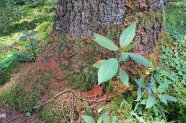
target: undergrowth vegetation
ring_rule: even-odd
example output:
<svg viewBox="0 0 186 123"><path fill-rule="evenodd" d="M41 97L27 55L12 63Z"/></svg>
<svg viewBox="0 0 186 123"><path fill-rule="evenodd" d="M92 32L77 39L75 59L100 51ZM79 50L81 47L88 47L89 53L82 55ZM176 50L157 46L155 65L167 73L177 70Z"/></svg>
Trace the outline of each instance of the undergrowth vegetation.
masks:
<svg viewBox="0 0 186 123"><path fill-rule="evenodd" d="M25 3L24 5L20 5L12 7L9 5L5 6L5 3L9 3L10 2L14 4L17 3L17 4L21 2L27 2L22 0L13 1L9 0L5 1L1 0L0 3L1 5L0 10L1 14L0 21L0 68L0 74L6 76L1 76L0 80L0 84L4 83L10 79L10 75L9 73L14 69L10 69L13 63L17 62L30 62L33 60L33 56L28 54L25 48L28 44L28 43L18 41L22 31L25 30L37 30L40 32L37 36L40 41L41 41L38 46L39 48L36 53L36 54L40 53L40 49L44 46L46 45L49 40L49 34L51 33L52 29L52 22L54 18L54 14L55 13L51 12L51 8L55 5L55 2L47 2L40 3L39 2L37 6L32 5L35 3L29 4Z"/></svg>
<svg viewBox="0 0 186 123"><path fill-rule="evenodd" d="M0 108L9 107L13 108L22 112L28 117L36 112L39 117L39 122L46 123L51 123L66 122L80 119L81 122L92 123L170 123L184 123L186 120L186 50L185 16L183 8L186 4L179 1L173 3L179 10L173 10L169 7L164 10L164 27L160 35L159 41L153 49L153 53L148 56L149 62L142 56L136 53L132 53L132 49L136 47L140 41L132 42L136 34L136 23L131 24L121 34L121 29L112 29L108 32L102 32L106 33L106 37L95 33L93 40L83 41L76 40L65 35L67 37L55 35L52 38L58 43L54 44L52 51L48 46L50 38L52 34L52 27L54 16L51 9L56 4L54 1L16 0L0 0L0 62L0 86L0 103ZM47 48L47 57L43 57L46 62L37 61L37 56L42 53L43 48ZM57 56L57 60L48 56L52 55L53 50ZM65 91L69 92L60 98L57 95ZM120 81L127 85L128 90L124 93L125 89ZM145 68L140 67L133 61L146 66ZM108 49L112 51L116 51L115 53L107 51L104 48ZM117 86L111 90L111 87L116 83ZM97 75L95 67L99 69ZM99 87L92 91L91 89L95 87ZM131 71L137 73L134 76ZM128 62L129 57L133 60ZM2 7L5 3L7 7ZM129 84L129 76L130 78L130 87ZM120 48L116 45L120 44ZM99 60L101 59L109 59L107 60ZM57 41L56 37L60 38ZM60 53L63 53L62 58ZM121 65L125 62L124 66ZM115 74L119 72L119 75ZM106 87L108 83L109 87Z"/></svg>

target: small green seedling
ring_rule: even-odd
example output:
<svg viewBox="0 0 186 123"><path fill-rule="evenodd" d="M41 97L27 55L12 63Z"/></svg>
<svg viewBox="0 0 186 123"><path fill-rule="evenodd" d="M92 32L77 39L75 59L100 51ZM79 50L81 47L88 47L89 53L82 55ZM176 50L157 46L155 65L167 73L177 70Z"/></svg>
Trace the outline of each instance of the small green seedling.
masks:
<svg viewBox="0 0 186 123"><path fill-rule="evenodd" d="M32 55L33 53L34 60L36 60L37 59L36 48L37 50L38 40L33 37L38 34L38 31L30 31L32 32L26 31L22 31L23 35L19 38L19 41L23 42L28 41L29 43L29 45L27 47L28 50L31 50Z"/></svg>
<svg viewBox="0 0 186 123"><path fill-rule="evenodd" d="M136 53L134 53L128 52L128 51L136 46L139 42L140 41L137 41L132 44L131 44L135 36L136 27L136 23L133 23L123 31L120 37L119 44L120 42L120 48L113 43L113 41L101 35L97 34L93 35L96 37L93 40L103 47L109 49L109 50L119 52L118 54L119 54L118 58L111 58L107 60L100 60L96 62L93 66L99 69L98 72L98 84L101 84L110 80L117 74L119 68L119 75L122 82L128 86L129 84L129 77L127 73L120 67L120 63L118 62L125 62L127 61L129 57L138 63L144 65L144 66L148 66L149 65L149 61L147 60L142 56Z"/></svg>

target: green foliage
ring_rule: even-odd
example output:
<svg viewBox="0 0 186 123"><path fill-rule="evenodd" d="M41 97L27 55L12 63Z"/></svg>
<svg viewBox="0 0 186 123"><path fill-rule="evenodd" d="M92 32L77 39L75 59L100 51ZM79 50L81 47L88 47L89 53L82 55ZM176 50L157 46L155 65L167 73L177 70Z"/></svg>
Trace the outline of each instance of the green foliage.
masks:
<svg viewBox="0 0 186 123"><path fill-rule="evenodd" d="M146 101L146 110L148 108L152 108L156 103L156 99L154 97L150 96Z"/></svg>
<svg viewBox="0 0 186 123"><path fill-rule="evenodd" d="M16 87L14 87L10 90L6 92L4 92L3 97L3 102L9 106L11 107L18 108L21 110L19 111L26 112L32 112L33 108L35 105L37 101L41 100L42 96L42 93L37 90L32 91L34 92L27 90L26 90L22 87L14 86Z"/></svg>
<svg viewBox="0 0 186 123"><path fill-rule="evenodd" d="M165 7L165 11L164 18L165 24L168 30L171 34L172 35L174 36L172 37L177 37L177 35L185 35L186 33L185 26L186 28L186 14L182 14L185 13L185 9L186 5L184 0L179 0L181 1L175 0L177 1L167 1L167 3Z"/></svg>
<svg viewBox="0 0 186 123"><path fill-rule="evenodd" d="M125 47L129 45L133 40L133 39L135 36L136 27L136 23L132 24L123 31L120 37L120 47Z"/></svg>
<svg viewBox="0 0 186 123"><path fill-rule="evenodd" d="M129 56L127 53L123 52L122 51L119 59L119 61L123 61L124 62L128 60Z"/></svg>
<svg viewBox="0 0 186 123"><path fill-rule="evenodd" d="M145 66L148 66L149 65L149 61L145 59L145 58L138 54L134 53L127 53L128 56L131 56L129 57L138 63L141 64Z"/></svg>
<svg viewBox="0 0 186 123"><path fill-rule="evenodd" d="M82 117L85 122L88 123L96 123L96 122L92 116L84 115Z"/></svg>
<svg viewBox="0 0 186 123"><path fill-rule="evenodd" d="M110 50L117 51L118 49L118 47L112 42L113 41L103 36L98 34L94 34L95 36L94 42L95 41L96 42L103 47L109 49Z"/></svg>
<svg viewBox="0 0 186 123"><path fill-rule="evenodd" d="M41 117L41 123L49 123L53 122L56 123L61 122L59 123L65 122L64 115L67 119L71 118L69 116L70 111L69 113L69 109L66 109L68 108L64 106L63 109L58 108L61 106L61 102L59 100L56 100L52 101L53 102L47 104L47 106L46 106L41 110L38 112Z"/></svg>
<svg viewBox="0 0 186 123"><path fill-rule="evenodd" d="M186 63L184 59L186 58L185 50L185 39L177 39L176 41L169 37L164 37L165 43L161 47L160 64L161 62L160 66L152 69L153 72L150 75L145 81L140 80L136 80L137 86L138 84L137 95L136 104L134 109L131 113L131 117L127 120L133 120L133 117L134 118L141 122L146 122L151 121L151 120L150 116L154 118L153 122L169 122L167 121L174 122L183 122L186 120L184 116L186 115L185 108L186 100L185 77L186 73L185 72L185 67Z"/></svg>
<svg viewBox="0 0 186 123"><path fill-rule="evenodd" d="M159 83L157 79L155 78L156 74L153 75L152 75L145 81L139 80L135 80L138 86L137 93L136 105L131 113L131 117L128 119L126 120L132 120L132 118L136 118L139 122L143 122L144 123L149 121L151 116L154 117L154 122L156 121L160 122L161 120L166 121L167 121L166 116L168 107L166 106L170 106L172 102L176 103L177 101L177 100L174 96L170 96L168 93L168 88L171 88L172 85L166 84L166 82L164 83Z"/></svg>
<svg viewBox="0 0 186 123"><path fill-rule="evenodd" d="M82 115L82 119L86 122L84 123L124 123L120 120L118 120L117 116L113 116L109 117L109 113L108 112L104 112L97 120L92 117L93 116L86 115Z"/></svg>
<svg viewBox="0 0 186 123"><path fill-rule="evenodd" d="M115 58L107 59L109 60L101 60L94 64L93 66L97 68L99 68L98 73L98 83L101 84L108 81L114 77L117 74L119 66L119 61L121 62L123 61L127 61L128 57L129 57L138 63L144 65L144 66L148 66L149 64L148 60L147 60L142 56L138 54L134 53L125 52L123 51L127 51L130 49L125 50L125 48L129 46L131 48L135 47L134 46L134 44L128 45L132 42L135 35L136 25L136 23L134 23L124 30L120 37L120 48L121 46L120 52L119 49L113 42L113 41L105 37L98 34L95 34L95 39L93 40L103 47L113 51L119 51L119 60ZM128 75L125 71L120 68L120 78L124 84L129 85L128 83L129 79ZM135 45L137 44L136 42Z"/></svg>
<svg viewBox="0 0 186 123"><path fill-rule="evenodd" d="M118 70L118 65L119 67L117 59L113 58L112 58L108 60L107 60L101 64L100 68L99 66L98 77L98 83L101 84L104 82L105 82L113 78L114 75L115 77L115 73L116 74Z"/></svg>
<svg viewBox="0 0 186 123"><path fill-rule="evenodd" d="M6 68L12 64L14 60L13 55L10 55L0 61L0 69L2 69Z"/></svg>
<svg viewBox="0 0 186 123"><path fill-rule="evenodd" d="M88 115L92 115L93 113L93 112L88 103L87 100L84 100L84 105L85 103L86 110L88 114Z"/></svg>
<svg viewBox="0 0 186 123"><path fill-rule="evenodd" d="M35 2L37 0L5 0L7 6L20 5L20 4L31 3Z"/></svg>
<svg viewBox="0 0 186 123"><path fill-rule="evenodd" d="M4 84L8 81L9 81L11 77L11 73L12 73L14 69L15 71L16 65L15 64L12 64L7 67L6 68L6 69L1 70L1 66L0 69L0 85Z"/></svg>
<svg viewBox="0 0 186 123"><path fill-rule="evenodd" d="M129 78L126 72L122 69L120 69L119 73L121 81L128 86L129 85L128 80L129 82Z"/></svg>
<svg viewBox="0 0 186 123"><path fill-rule="evenodd" d="M48 40L50 35L49 35L52 29L52 22L54 15L53 13L49 13L49 11L53 6L55 4L51 3L45 2L45 4L40 5L33 8L26 4L18 6L10 7L8 7L4 4L7 3L3 0L1 0L0 5L0 11L2 16L0 18L0 70L0 84L2 84L9 81L12 72L14 68L18 62L16 61L23 62L30 62L34 61L34 57L33 56L30 52L25 50L25 47L29 45L29 42L18 42L18 36L20 35L20 31L23 30L28 29L26 30L31 30L35 29L41 31L39 32L42 32L35 36L38 37L43 40L43 44L39 44L39 47L43 46ZM40 51L38 47L37 53ZM30 0L26 0L27 2ZM35 43L35 41L32 42Z"/></svg>
<svg viewBox="0 0 186 123"><path fill-rule="evenodd" d="M112 116L113 116L117 115L119 119L127 119L130 115L130 111L132 110L132 106L133 102L131 101L134 101L130 99L134 97L130 95L132 94L127 95L129 94L124 94L126 95L121 95L113 98L109 103L108 105L109 105L107 109L105 110L111 113L109 114Z"/></svg>
<svg viewBox="0 0 186 123"><path fill-rule="evenodd" d="M186 119L186 118L182 116L186 115L185 109L186 110L185 106L186 104L186 87L185 89L186 83L185 85L186 81L186 70L185 72L186 64L185 58L186 60L186 54L185 50L186 48L186 44L185 46L186 39L183 38L173 39L170 37L165 37L165 41L170 43L166 44L162 44L164 45L161 47L161 53L160 60L163 64L162 67L158 67L156 71L160 71L156 74L156 77L160 83L162 81L172 85L172 88L168 88L168 93L174 95L174 97L170 97L166 95L160 96L160 98L166 105L169 100L175 101L175 96L177 99L177 101L175 105L168 106L167 110L168 110L171 115L168 115L168 120L174 120L177 122L184 122Z"/></svg>
<svg viewBox="0 0 186 123"><path fill-rule="evenodd" d="M16 81L16 85L15 83L11 88L7 88L2 94L2 98L3 104L5 104L11 107L18 108L20 111L25 112L32 112L34 106L36 106L41 100L48 89L50 84L50 79L55 77L53 75L49 70L41 71L34 71L38 73L39 74L31 73L32 69L36 68L38 66L36 66L31 69L27 71L24 71L14 80L11 81ZM33 79L33 74L35 78L37 74L37 79Z"/></svg>
<svg viewBox="0 0 186 123"><path fill-rule="evenodd" d="M92 69L87 68L89 67L85 67L82 71L81 73L74 73L72 77L70 77L68 83L66 83L66 86L71 88L81 90L83 92L90 90L95 83L96 79L95 81L96 74L96 70L94 68Z"/></svg>
<svg viewBox="0 0 186 123"><path fill-rule="evenodd" d="M93 63L93 67L97 68L101 68L99 67L105 62L107 61L105 60L101 60L97 61L94 65Z"/></svg>
<svg viewBox="0 0 186 123"><path fill-rule="evenodd" d="M19 41L23 42L28 41L29 41L29 45L26 47L28 51L29 49L33 55L35 61L37 58L36 50L38 45L38 40L33 37L34 36L38 34L38 31L31 31L31 32L24 30L26 31L21 32L24 34L21 36L20 35Z"/></svg>

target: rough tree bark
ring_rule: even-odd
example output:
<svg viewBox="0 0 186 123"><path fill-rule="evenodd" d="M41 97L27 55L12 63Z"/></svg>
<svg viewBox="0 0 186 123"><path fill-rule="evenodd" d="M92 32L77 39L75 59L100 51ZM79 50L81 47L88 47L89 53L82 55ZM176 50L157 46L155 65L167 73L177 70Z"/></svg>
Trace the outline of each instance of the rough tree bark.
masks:
<svg viewBox="0 0 186 123"><path fill-rule="evenodd" d="M60 12L63 11L63 16L60 20L59 25L60 23L59 29L60 29L77 37L80 37L84 35L92 35L92 32L94 32L101 29L105 26L112 23L118 24L122 24L125 15L126 9L123 5L127 3L127 0L60 0L58 5L61 6Z"/></svg>
<svg viewBox="0 0 186 123"><path fill-rule="evenodd" d="M58 32L64 32L78 38L86 36L90 36L95 32L102 30L107 26L111 24L119 25L123 24L127 24L123 21L130 15L127 14L130 10L132 5L126 6L127 4L132 3L130 4L136 3L136 4L139 8L140 9L135 12L139 13L143 14L149 12L147 13L152 14L153 21L152 19L146 20L141 19L140 21L138 18L139 24L139 28L144 31L143 32L143 37L142 43L144 43L144 51L152 52L151 51L153 47L154 47L155 43L158 39L158 33L161 31L162 27L162 20L161 11L164 5L164 0L59 0L58 5L55 10L57 17L56 15L56 19L55 30ZM147 25L141 26L142 20L145 21L149 21L148 27ZM157 14L157 11L160 11L159 14ZM132 8L134 11L135 11L135 8ZM133 16L135 16L135 13L133 13Z"/></svg>
<svg viewBox="0 0 186 123"><path fill-rule="evenodd" d="M82 39L82 37L92 36L93 32L104 32L106 27L121 27L125 28L129 23L136 21L138 25L137 36L141 36L141 41L139 45L135 49L139 54L146 55L152 52L153 48L156 44L159 38L159 34L162 29L162 10L164 6L164 0L59 0L57 5L54 9L56 14L56 18L54 26L54 33L53 37L52 42L57 42L53 48L54 52L51 53L52 46L48 48L49 53L44 52L47 56L53 57L56 53L56 46L58 54L57 55L59 61L62 56L63 58L62 54L65 49L65 45L71 45L73 44L67 41L64 45L64 42L60 43L59 40L66 40L64 39L60 39L61 34L70 35L76 38ZM120 32L121 34L121 29L118 29Z"/></svg>

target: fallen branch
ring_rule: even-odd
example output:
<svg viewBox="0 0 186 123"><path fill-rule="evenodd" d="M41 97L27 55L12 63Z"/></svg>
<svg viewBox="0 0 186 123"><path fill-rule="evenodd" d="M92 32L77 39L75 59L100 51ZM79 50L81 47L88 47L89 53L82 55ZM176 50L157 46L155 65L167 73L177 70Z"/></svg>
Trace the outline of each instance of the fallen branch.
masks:
<svg viewBox="0 0 186 123"><path fill-rule="evenodd" d="M65 90L59 93L55 96L44 102L40 104L33 107L33 109L36 109L41 107L49 103L49 102L53 102L52 101L57 99L58 97L68 93L71 93L74 100L74 98L75 98L80 101L83 102L85 100L85 98L88 102L92 102L97 103L99 102L111 100L112 98L121 94L122 93L120 93L113 95L108 95L107 93L105 97L105 95L101 96L102 97L96 97L92 99L92 97L94 96L90 97L86 97L86 98L81 96L82 95L78 94L74 91L70 89L66 89L68 90ZM10 120L9 120L6 122L4 123L9 123L25 115L23 114L22 114L18 116ZM91 98L91 99L86 99L87 98ZM97 98L97 100L95 99ZM75 108L74 106L73 108ZM66 118L65 120L67 120Z"/></svg>
<svg viewBox="0 0 186 123"><path fill-rule="evenodd" d="M34 109L38 108L54 100L60 96L67 93L71 92L71 90L66 90L64 91L63 91L58 94L52 98L46 101L45 102L34 107L32 108Z"/></svg>

